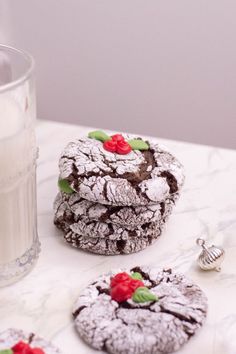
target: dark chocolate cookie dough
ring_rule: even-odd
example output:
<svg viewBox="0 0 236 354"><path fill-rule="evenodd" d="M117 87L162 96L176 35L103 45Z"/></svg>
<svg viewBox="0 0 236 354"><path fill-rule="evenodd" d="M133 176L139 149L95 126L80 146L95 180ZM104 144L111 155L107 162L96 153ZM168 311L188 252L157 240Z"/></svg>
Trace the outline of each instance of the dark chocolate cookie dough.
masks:
<svg viewBox="0 0 236 354"><path fill-rule="evenodd" d="M179 192L184 180L183 167L175 157L159 145L150 141L148 142L150 149L143 151L133 150L126 155L121 155L107 151L103 147L102 142L89 138L82 138L68 144L62 153L59 163L60 173L60 179L68 181L71 188L78 193L81 198L107 205L128 206L137 206L161 203L175 194Z"/></svg>
<svg viewBox="0 0 236 354"><path fill-rule="evenodd" d="M111 277L120 272L120 270L101 276L84 290L80 295L74 307L73 315L74 315L75 326L80 336L92 347L98 350L103 350L109 353L122 354L146 354L171 353L181 348L195 333L203 324L207 311L207 298L199 287L190 280L181 274L175 273L171 270L153 269L146 267L136 267L130 270L124 270L131 275L134 272L141 274L144 285L157 299L139 303L135 302L132 297L119 303L111 298L111 288L110 281Z"/></svg>

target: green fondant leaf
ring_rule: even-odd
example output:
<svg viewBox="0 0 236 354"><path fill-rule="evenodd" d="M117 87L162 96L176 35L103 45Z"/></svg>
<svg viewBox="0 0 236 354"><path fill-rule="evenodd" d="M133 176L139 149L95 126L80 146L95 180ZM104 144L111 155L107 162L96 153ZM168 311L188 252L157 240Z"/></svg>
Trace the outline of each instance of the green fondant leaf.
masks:
<svg viewBox="0 0 236 354"><path fill-rule="evenodd" d="M97 130L98 131L93 131L88 134L88 137L94 139L98 140L102 142L104 142L112 139L111 138L111 137L106 134L105 132Z"/></svg>
<svg viewBox="0 0 236 354"><path fill-rule="evenodd" d="M13 350L11 349L7 349L3 350L0 350L0 354L13 354Z"/></svg>
<svg viewBox="0 0 236 354"><path fill-rule="evenodd" d="M133 150L147 150L149 149L149 145L143 140L139 139L130 139L132 140L128 140L129 145L130 145Z"/></svg>
<svg viewBox="0 0 236 354"><path fill-rule="evenodd" d="M143 280L142 275L138 272L133 272L131 275L132 278L136 280Z"/></svg>
<svg viewBox="0 0 236 354"><path fill-rule="evenodd" d="M60 190L65 193L67 194L71 194L75 192L73 190L70 186L68 181L64 179L60 179L59 181L58 179L58 185Z"/></svg>
<svg viewBox="0 0 236 354"><path fill-rule="evenodd" d="M132 297L132 300L137 303L143 303L153 301L158 301L158 299L156 295L151 292L148 288L144 287L140 287L138 288L137 288Z"/></svg>

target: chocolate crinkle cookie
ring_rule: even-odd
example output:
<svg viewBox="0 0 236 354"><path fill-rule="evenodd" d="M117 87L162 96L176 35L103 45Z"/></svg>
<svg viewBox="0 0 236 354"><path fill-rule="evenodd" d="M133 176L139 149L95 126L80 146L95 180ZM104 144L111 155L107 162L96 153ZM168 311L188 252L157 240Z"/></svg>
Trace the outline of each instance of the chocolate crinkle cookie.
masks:
<svg viewBox="0 0 236 354"><path fill-rule="evenodd" d="M89 202L80 198L75 193L70 196L63 193L59 193L54 204L55 214L54 222L64 233L64 237L65 241L75 247L95 253L107 255L126 254L140 251L153 243L159 237L167 219L172 210L174 202L172 199L167 201L162 205L158 205L137 207L116 207L106 206L96 203ZM140 209L143 211L140 215Z"/></svg>
<svg viewBox="0 0 236 354"><path fill-rule="evenodd" d="M98 222L117 225L132 230L139 226L149 223L157 222L162 219L166 212L169 213L180 195L176 194L167 199L162 203L144 206L128 206L124 207L107 205L96 203L83 199L77 193L69 194L59 192L54 203L55 221L59 223L65 222L69 224L82 221L84 223Z"/></svg>
<svg viewBox="0 0 236 354"><path fill-rule="evenodd" d="M171 353L181 348L195 333L203 325L207 312L207 299L201 288L184 275L176 273L169 269L161 269L145 267L136 267L132 269L112 271L108 274L101 276L84 290L80 295L74 307L73 315L76 329L83 340L95 349L117 354L146 354Z"/></svg>
<svg viewBox="0 0 236 354"><path fill-rule="evenodd" d="M149 235L145 237L130 237L126 239L120 239L114 240L106 238L93 237L89 237L78 234L70 231L64 235L64 238L67 243L76 248L92 253L101 255L105 255L109 256L123 254L129 254L137 252L144 250L147 246L152 245L161 234L162 228L155 228L152 234L149 230Z"/></svg>
<svg viewBox="0 0 236 354"><path fill-rule="evenodd" d="M107 150L103 142L95 138L85 137L69 143L63 151L59 162L60 176L60 180L66 180L71 188L82 198L91 201L107 205L126 206L137 206L154 204L162 202L179 192L183 184L184 180L183 168L181 164L175 157L159 144L151 141L141 141L148 146L145 150L141 150L131 149L127 154L122 154ZM141 139L137 137L130 137L125 135L121 138L138 143Z"/></svg>
<svg viewBox="0 0 236 354"><path fill-rule="evenodd" d="M18 329L10 328L0 333L0 353L8 354L21 353L27 353L29 352L33 354L62 354L62 352L51 343L38 336L33 333L28 333L24 331Z"/></svg>

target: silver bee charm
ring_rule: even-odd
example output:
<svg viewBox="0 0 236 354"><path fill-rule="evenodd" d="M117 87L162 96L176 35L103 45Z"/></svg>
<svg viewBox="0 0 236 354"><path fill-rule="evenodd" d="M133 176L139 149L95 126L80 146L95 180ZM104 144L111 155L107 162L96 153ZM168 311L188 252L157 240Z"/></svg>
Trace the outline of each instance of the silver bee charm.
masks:
<svg viewBox="0 0 236 354"><path fill-rule="evenodd" d="M221 270L220 266L224 259L225 251L220 247L212 245L213 246L207 247L204 239L198 238L196 241L197 244L202 247L202 251L199 256L198 259L198 263L201 269L206 270L213 270L219 271Z"/></svg>

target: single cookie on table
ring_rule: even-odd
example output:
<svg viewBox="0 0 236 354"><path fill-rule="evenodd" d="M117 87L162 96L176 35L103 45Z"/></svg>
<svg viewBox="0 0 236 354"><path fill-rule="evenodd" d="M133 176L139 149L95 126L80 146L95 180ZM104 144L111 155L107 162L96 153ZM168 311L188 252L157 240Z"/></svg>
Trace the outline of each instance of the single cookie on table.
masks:
<svg viewBox="0 0 236 354"><path fill-rule="evenodd" d="M128 206L136 206L156 204L164 201L179 192L184 182L183 166L173 155L160 145L152 141L145 141L140 138L136 137L123 136L119 134L111 137L102 132L91 132L88 137L82 138L72 142L67 145L62 153L59 163L60 175L59 182L66 183L69 190L73 190L78 193L81 198L91 201L107 205Z"/></svg>
<svg viewBox="0 0 236 354"><path fill-rule="evenodd" d="M102 222L109 224L116 224L128 229L132 229L147 223L160 221L167 208L170 210L178 198L177 194L161 203L152 205L142 206L131 206L125 207L107 205L91 202L80 197L77 193L68 194L59 191L54 203L55 221L76 222L80 221L89 222L95 221Z"/></svg>
<svg viewBox="0 0 236 354"><path fill-rule="evenodd" d="M95 349L105 351L109 353L132 354L171 353L180 349L195 333L203 325L207 312L207 299L201 288L184 275L176 273L169 269L160 269L144 267L136 267L130 270L123 270L113 271L108 274L101 276L84 290L80 295L74 307L73 315L76 329L83 340Z"/></svg>
<svg viewBox="0 0 236 354"><path fill-rule="evenodd" d="M15 354L26 353L30 352L32 354L62 354L62 352L51 343L38 336L33 333L28 333L24 331L18 329L10 328L0 333L0 354Z"/></svg>

